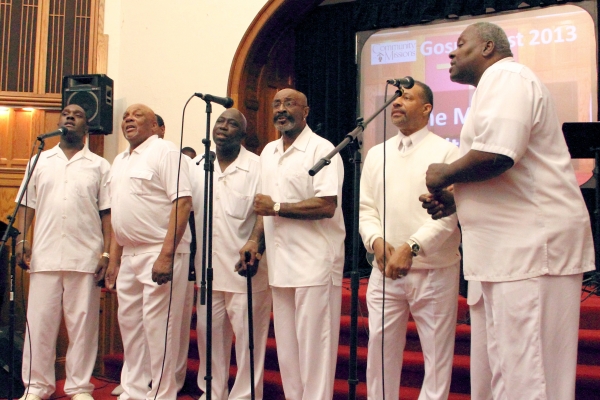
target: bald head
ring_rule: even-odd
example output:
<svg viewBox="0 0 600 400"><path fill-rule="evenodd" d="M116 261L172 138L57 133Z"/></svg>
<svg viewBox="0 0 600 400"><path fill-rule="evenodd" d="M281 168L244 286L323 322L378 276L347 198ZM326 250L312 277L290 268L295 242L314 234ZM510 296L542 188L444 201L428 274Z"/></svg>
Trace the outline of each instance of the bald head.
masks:
<svg viewBox="0 0 600 400"><path fill-rule="evenodd" d="M273 100L273 120L275 128L283 134L291 138L297 137L306 126L306 118L309 113L309 109L306 96L303 93L291 88L287 88L279 91L275 96Z"/></svg>
<svg viewBox="0 0 600 400"><path fill-rule="evenodd" d="M133 104L127 108L123 115L121 126L123 134L130 145L130 150L134 149L155 133L158 126L155 114L148 106L141 104Z"/></svg>
<svg viewBox="0 0 600 400"><path fill-rule="evenodd" d="M213 128L213 139L216 145L217 155L220 160L224 158L231 157L235 158L240 150L241 143L246 134L247 124L245 116L238 110L234 108L228 108L218 118Z"/></svg>

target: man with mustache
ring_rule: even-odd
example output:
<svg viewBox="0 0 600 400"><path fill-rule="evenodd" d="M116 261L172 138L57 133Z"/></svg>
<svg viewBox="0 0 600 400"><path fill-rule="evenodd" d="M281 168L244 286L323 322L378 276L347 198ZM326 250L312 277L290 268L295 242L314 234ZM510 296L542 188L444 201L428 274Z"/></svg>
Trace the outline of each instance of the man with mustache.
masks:
<svg viewBox="0 0 600 400"><path fill-rule="evenodd" d="M548 399L565 400L574 399L582 273L596 268L589 216L578 186L550 92L530 69L514 60L506 34L499 26L486 22L480 22L467 27L458 38L456 49L450 53L450 80L475 86L470 109L461 132L461 158L452 163L431 164L427 172L426 181L430 194L420 197L434 218L441 218L456 211L462 228L465 279L481 282L486 321L489 361L492 373L492 390L494 399ZM444 189L454 183L454 193Z"/></svg>
<svg viewBox="0 0 600 400"><path fill-rule="evenodd" d="M28 324L23 352L22 377L26 387L22 400L49 399L55 390L55 375L54 366L59 325L63 314L69 338L69 346L66 357L66 378L64 390L69 397L78 400L92 399L94 385L90 383L97 353L99 321L100 288L97 284L103 280L108 263L108 251L110 243L110 209L108 192L105 187L110 168L109 163L85 147L85 138L88 128L86 113L80 105L70 104L62 110L58 125L68 129L60 138L60 143L52 149L42 152L22 200L16 228L21 232L17 239L16 259L19 265L30 270L30 281L27 316ZM35 215L36 219L33 249L29 246L26 233ZM19 191L24 191L24 180Z"/></svg>
<svg viewBox="0 0 600 400"><path fill-rule="evenodd" d="M152 398L175 399L177 395L176 365L188 271L191 234L186 228L192 203L188 169L185 161L180 165L181 154L175 145L156 136L157 121L154 112L143 104L134 104L124 111L121 126L124 136L129 143L129 148L114 159L108 182L111 197L113 237L110 250L111 257L106 278L106 286L112 289L116 280L119 305L119 322L128 372L120 378L124 390L120 400ZM152 381L152 389L148 388L148 381Z"/></svg>
<svg viewBox="0 0 600 400"><path fill-rule="evenodd" d="M260 161L258 156L245 149L241 144L246 134L247 120L238 109L231 108L224 111L218 118L213 128L212 138L215 143L216 157L214 161L212 258L213 274L212 333L212 374L211 395L214 400L249 399L251 394L251 384L255 386L256 399L263 399L263 384L264 362L271 310L271 294L269 289L266 264L262 261L252 279L255 383L251 382L248 325L248 299L246 278L236 273L235 268L240 256L240 251L248 242L257 217L252 207L254 196L260 188ZM204 187L204 154L195 158L190 164L190 175L192 182L195 223L199 244L203 243ZM204 357L207 349L206 305L201 305L198 296L197 315L198 348L201 359L198 375L198 387L206 393L206 361ZM235 346L237 374L230 392L228 386L231 350L233 336L235 336ZM195 262L197 280L200 285L203 255L199 245ZM245 249L241 253L245 259Z"/></svg>
<svg viewBox="0 0 600 400"><path fill-rule="evenodd" d="M411 313L416 323L425 361L425 374L419 398L431 400L447 400L450 387L455 335L460 257L458 249L460 238L456 216L437 221L432 220L421 206L416 194L426 191L425 173L430 163L451 162L458 158L458 147L429 131L427 127L433 106L433 94L430 87L416 80L413 88L408 89L392 103L391 120L399 130L398 135L372 148L366 157L361 179L359 229L367 251L375 254L376 263L371 273L366 297L369 314L369 337L367 367L367 387L369 399L398 399L404 349L408 319ZM384 278L391 278L385 281L385 303L384 296ZM384 378L386 386L385 394L382 383ZM382 356L385 367L382 371ZM386 172L384 189L384 167Z"/></svg>
<svg viewBox="0 0 600 400"><path fill-rule="evenodd" d="M261 154L261 191L254 199L254 210L259 216L249 245L255 245L254 254L259 246L255 242L266 242L266 252L269 263L269 282L272 288L275 333L278 346L277 352L284 391L287 399L331 399L333 394L341 309L341 287L344 258L344 246L345 230L341 208L343 175L343 163L337 154L330 164L313 177L308 174L310 168L333 149L333 144L312 132L306 121L309 111L305 94L292 89L283 89L276 94L273 101L273 121L282 138L267 144Z"/></svg>

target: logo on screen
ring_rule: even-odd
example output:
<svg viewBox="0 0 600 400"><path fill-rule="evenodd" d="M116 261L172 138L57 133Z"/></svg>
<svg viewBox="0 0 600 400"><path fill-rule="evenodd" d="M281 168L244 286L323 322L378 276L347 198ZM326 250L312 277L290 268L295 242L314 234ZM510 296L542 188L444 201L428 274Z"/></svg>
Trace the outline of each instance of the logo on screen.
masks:
<svg viewBox="0 0 600 400"><path fill-rule="evenodd" d="M417 51L417 45L416 40L407 40L409 41L390 42L371 44L371 65L399 63L416 61Z"/></svg>

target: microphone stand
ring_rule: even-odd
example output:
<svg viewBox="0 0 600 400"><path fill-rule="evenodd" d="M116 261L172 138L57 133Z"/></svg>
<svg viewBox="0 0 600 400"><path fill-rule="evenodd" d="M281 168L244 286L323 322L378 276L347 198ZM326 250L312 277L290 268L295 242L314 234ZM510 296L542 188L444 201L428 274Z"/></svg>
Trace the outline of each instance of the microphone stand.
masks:
<svg viewBox="0 0 600 400"><path fill-rule="evenodd" d="M206 342L207 346L206 353L206 375L204 378L206 382L206 391L205 396L206 400L211 400L212 370L212 291L213 276L212 259L213 201L213 190L214 158L211 154L210 147L211 143L210 136L210 115L212 112L212 106L210 101L203 99L206 103L206 112L207 116L206 127L206 137L202 141L205 147L204 166L205 175L204 192L203 238L202 249L202 276L200 292L200 305L206 305Z"/></svg>
<svg viewBox="0 0 600 400"><path fill-rule="evenodd" d="M31 167L28 169L26 179L23 188L17 200L15 208L10 216L8 216L8 224L2 237L0 244L0 254L4 249L9 237L11 237L11 247L12 255L10 259L10 284L9 307L9 373L11 380L9 387L8 400L13 400L14 382L14 367L15 363L14 356L15 314L15 285L16 263L16 238L20 233L17 229L13 227L22 200L26 192L34 170L39 159L40 154L45 146L44 139L39 139L40 143L38 147L38 151Z"/></svg>
<svg viewBox="0 0 600 400"><path fill-rule="evenodd" d="M351 143L353 151L351 161L354 165L353 186L353 217L352 250L351 289L351 316L350 341L349 378L348 377L349 389L348 399L352 400L356 398L356 386L359 382L357 378L357 333L359 276L358 267L360 238L358 229L359 219L360 187L360 166L361 162L360 143L357 139L369 123L395 100L402 95L403 91L400 87L389 101L388 101L364 122L362 118L357 118L357 127L351 132L346 135L343 141L328 154L315 164L309 171L309 175L313 176L323 168L331 163L331 158L337 154Z"/></svg>

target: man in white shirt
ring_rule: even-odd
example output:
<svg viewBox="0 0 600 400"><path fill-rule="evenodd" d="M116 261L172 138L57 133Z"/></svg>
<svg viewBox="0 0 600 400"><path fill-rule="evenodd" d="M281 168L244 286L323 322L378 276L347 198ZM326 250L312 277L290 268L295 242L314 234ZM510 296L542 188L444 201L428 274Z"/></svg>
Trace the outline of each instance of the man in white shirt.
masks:
<svg viewBox="0 0 600 400"><path fill-rule="evenodd" d="M486 318L488 355L493 376L492 387L494 399L574 399L582 273L595 269L594 254L589 216L572 168L569 154L549 91L531 70L513 60L508 39L502 28L490 23L477 23L465 28L457 42L457 49L450 53L450 77L452 81L475 86L470 109L461 133L461 159L449 164L432 164L427 172L427 186L432 194L421 196L425 206L436 219L456 210L463 231L464 271L467 280L481 281ZM454 183L454 194L443 189Z"/></svg>
<svg viewBox="0 0 600 400"><path fill-rule="evenodd" d="M231 108L220 114L213 128L212 137L216 145L216 158L214 162L213 193L213 206L212 265L213 269L212 332L212 373L211 398L217 400L250 399L251 390L248 317L248 299L246 278L238 274L235 269L240 257L240 251L248 242L257 217L252 207L254 197L260 186L260 158L244 148L241 143L246 134L247 121L239 110ZM271 310L271 299L266 264L261 263L256 273L252 278L255 388L256 399L262 399L264 362ZM205 182L204 155L195 158L190 164L190 174L198 248L195 263L198 286L202 275L201 270L204 253L202 253ZM201 305L198 295L197 316L198 349L201 359L198 376L198 387L206 393L206 362L204 356L207 350L206 305ZM233 335L235 340L237 375L230 393L228 387L230 360Z"/></svg>
<svg viewBox="0 0 600 400"><path fill-rule="evenodd" d="M113 237L110 250L111 258L105 284L110 288L117 282L117 292L119 303L119 322L127 365L127 374L122 374L121 381L124 391L120 400L150 398L175 399L177 391L175 373L189 260L190 233L186 230L192 202L187 163L180 169L181 155L178 148L170 142L158 138L155 134L157 124L155 114L146 105L136 104L127 108L123 116L121 127L130 147L114 159L108 183L111 198ZM152 389L148 388L148 380L152 380ZM148 359L151 367L145 366Z"/></svg>
<svg viewBox="0 0 600 400"><path fill-rule="evenodd" d="M24 268L31 268L27 316L28 324L23 352L22 375L26 387L23 400L49 399L55 390L55 371L56 343L60 322L63 314L69 338L69 346L66 356L66 378L64 390L67 395L78 400L92 399L94 385L90 383L96 357L98 342L100 292L98 284L103 278L108 262L108 251L110 243L110 213L109 196L104 186L111 166L106 160L92 153L85 145L87 126L86 114L82 107L72 104L63 108L58 125L67 129L57 146L41 153L19 210L17 228L21 233L17 238L17 262ZM32 251L25 237L35 215L36 223ZM24 190L24 179L19 192ZM32 162L26 168L26 175Z"/></svg>
<svg viewBox="0 0 600 400"><path fill-rule="evenodd" d="M398 135L372 148L366 158L361 179L359 229L367 251L375 254L375 264L370 277L367 292L367 302L369 314L369 338L367 368L368 399L398 399L404 347L409 313L415 320L425 359L425 375L419 399L438 400L447 399L450 387L455 334L460 258L459 248L460 238L456 217L435 221L430 218L418 199L419 193L426 189L425 173L430 163L451 162L458 158L458 147L430 132L427 126L433 106L433 96L430 87L416 80L414 87L408 89L392 103L391 120L399 130ZM382 340L384 336L384 372L382 376ZM384 280L386 276L385 297L384 303ZM382 311L385 307L385 315L382 321Z"/></svg>
<svg viewBox="0 0 600 400"><path fill-rule="evenodd" d="M311 131L306 122L309 111L305 95L293 89L283 89L275 95L273 103L273 122L283 137L268 144L261 154L261 191L254 199L254 210L259 216L251 239L261 242L264 233L267 251L269 283L272 287L274 323L278 357L284 391L287 399L331 399L333 394L341 309L341 287L344 258L345 229L341 209L343 174L342 160L337 154L330 164L313 177L308 174L310 168L334 148L331 143Z"/></svg>

